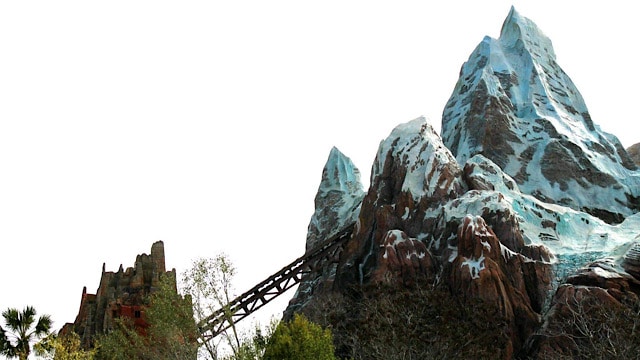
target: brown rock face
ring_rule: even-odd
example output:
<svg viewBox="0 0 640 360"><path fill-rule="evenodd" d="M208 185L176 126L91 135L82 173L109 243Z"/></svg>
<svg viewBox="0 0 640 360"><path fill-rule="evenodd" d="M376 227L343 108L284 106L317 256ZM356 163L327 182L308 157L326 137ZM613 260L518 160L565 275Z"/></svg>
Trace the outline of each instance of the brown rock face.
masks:
<svg viewBox="0 0 640 360"><path fill-rule="evenodd" d="M632 275L636 271L637 246L632 246L625 256L622 270L613 259L603 259L592 263L582 268L575 274L571 276L559 287L554 296L545 323L538 336L532 338L532 346L537 359L555 358L561 356L569 356L575 358L614 357L623 358L637 358L637 342L640 338L633 333L633 329L640 325L638 314L640 287L640 280ZM630 357L629 350L633 351Z"/></svg>
<svg viewBox="0 0 640 360"><path fill-rule="evenodd" d="M426 279L433 279L435 272L434 261L430 253L424 243L414 238L410 238L403 232L399 230L390 230L385 237L383 243L377 253L377 268L373 271L371 283L385 283L394 286L403 285L401 286L410 287L415 285L418 278L423 281Z"/></svg>
<svg viewBox="0 0 640 360"><path fill-rule="evenodd" d="M460 176L462 171L453 157L433 129L424 118L419 118L395 128L391 134L380 146L373 168L372 184L363 201L358 224L355 229L353 239L348 243L342 256L337 270L336 281L339 287L346 288L355 284L368 283L379 264L380 257L377 251L382 247L386 247L385 243L391 230L401 230L407 236L423 242L426 235L434 232L435 220L426 215L445 202L464 193L466 186Z"/></svg>
<svg viewBox="0 0 640 360"><path fill-rule="evenodd" d="M61 332L74 331L79 335L83 347L90 349L96 336L104 333L113 327L114 319L120 317L128 317L132 319L138 331L144 332L148 325L144 320L144 308L143 299L158 286L161 276L169 276L175 283L176 275L175 270L165 271L165 262L164 245L162 241L153 243L150 255L142 254L137 256L134 266L123 270L122 264L117 272L105 271L105 266L103 265L101 280L96 294L88 294L85 286L83 290L79 312L74 322L65 324Z"/></svg>
<svg viewBox="0 0 640 360"><path fill-rule="evenodd" d="M479 299L489 304L495 304L511 329L509 346L504 358L510 358L523 348L524 343L541 322L540 312L545 294L551 287L552 274L550 264L534 261L511 251L503 245L481 217L466 216L460 226L457 235L458 241L457 254L450 265L449 285L453 293L466 300Z"/></svg>
<svg viewBox="0 0 640 360"><path fill-rule="evenodd" d="M640 166L640 143L637 143L628 148L627 151L629 155L636 165Z"/></svg>
<svg viewBox="0 0 640 360"><path fill-rule="evenodd" d="M341 256L333 289L339 292L358 284L368 289L387 288L411 289L415 285L422 286L431 285L436 279L447 287L455 298L472 303L480 301L495 309L508 325L508 349L504 353L506 359L520 352L526 340L541 323L541 313L552 286L551 255L545 247L525 244L516 214L497 189L518 187L506 176L501 183L492 183L481 172L500 176L501 172L492 162L477 163L481 170L461 169L430 128L414 121L398 128L382 143L375 163L371 186L364 200L354 235Z"/></svg>

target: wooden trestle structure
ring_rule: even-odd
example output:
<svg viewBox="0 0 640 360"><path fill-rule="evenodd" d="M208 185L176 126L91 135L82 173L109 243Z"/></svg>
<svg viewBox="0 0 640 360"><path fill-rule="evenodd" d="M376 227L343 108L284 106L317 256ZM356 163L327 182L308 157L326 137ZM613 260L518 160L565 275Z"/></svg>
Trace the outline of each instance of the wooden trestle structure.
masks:
<svg viewBox="0 0 640 360"><path fill-rule="evenodd" d="M346 241L351 237L355 224L351 224L333 237L326 240L277 272L236 298L201 321L199 325L200 333L207 339L215 337L231 327L236 323L245 318L275 298L302 281L304 276L317 270L330 263L337 262L340 254Z"/></svg>

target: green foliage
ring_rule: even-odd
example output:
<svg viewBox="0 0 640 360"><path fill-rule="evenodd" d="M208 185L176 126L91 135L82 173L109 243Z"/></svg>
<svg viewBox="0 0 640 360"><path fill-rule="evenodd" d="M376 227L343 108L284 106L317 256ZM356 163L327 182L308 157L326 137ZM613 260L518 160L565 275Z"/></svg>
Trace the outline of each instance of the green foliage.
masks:
<svg viewBox="0 0 640 360"><path fill-rule="evenodd" d="M189 297L182 298L175 289L175 280L169 276L163 276L155 292L147 298L149 305L145 312L146 320L149 324L146 336L136 331L130 319L122 318L116 319L114 329L98 339L96 359L114 360L137 359L173 359L177 360L186 359L195 359L197 352L197 331L191 308L191 302Z"/></svg>
<svg viewBox="0 0 640 360"><path fill-rule="evenodd" d="M193 316L191 297L181 297L177 292L175 286L175 278L164 277L161 281L157 290L150 297L150 305L146 312L146 318L150 326L148 330L148 338L150 343L156 350L156 359L195 359L197 352L197 343L198 331Z"/></svg>
<svg viewBox="0 0 640 360"><path fill-rule="evenodd" d="M114 328L107 334L98 337L96 344L96 359L113 360L142 359L151 359L144 337L136 332L130 319L122 318L114 319Z"/></svg>
<svg viewBox="0 0 640 360"><path fill-rule="evenodd" d="M333 339L331 331L311 322L305 316L296 314L291 322L283 322L278 325L275 331L268 340L263 359L268 360L277 360L281 359L298 360L314 359L323 360L331 360L335 359L334 352Z"/></svg>
<svg viewBox="0 0 640 360"><path fill-rule="evenodd" d="M76 333L72 332L63 336L56 336L53 334L34 346L36 353L48 360L94 360L95 350L84 351L81 347L81 342L79 337Z"/></svg>
<svg viewBox="0 0 640 360"><path fill-rule="evenodd" d="M233 353L221 357L220 360L259 360L263 358L267 340L275 330L278 324L278 321L273 320L268 328L264 330L257 326L248 334L244 335L241 339L239 348ZM266 331L266 336L262 333Z"/></svg>
<svg viewBox="0 0 640 360"><path fill-rule="evenodd" d="M36 310L31 306L26 306L22 311L12 308L5 310L2 314L5 323L5 327L0 326L0 354L10 358L19 358L20 360L27 359L31 351L32 344L40 341L49 335L52 322L49 315L43 315L36 319Z"/></svg>
<svg viewBox="0 0 640 360"><path fill-rule="evenodd" d="M236 269L228 257L224 254L220 254L212 258L200 258L193 261L192 266L183 273L182 284L184 291L193 299L193 311L195 318L198 323L217 310L224 308L233 299L232 288L232 282ZM235 325L232 315L227 309L225 320L232 326L214 339L206 338L200 334L199 341L202 345L200 357L210 359L218 359L221 346L229 348L234 356L240 352L241 344L241 338Z"/></svg>

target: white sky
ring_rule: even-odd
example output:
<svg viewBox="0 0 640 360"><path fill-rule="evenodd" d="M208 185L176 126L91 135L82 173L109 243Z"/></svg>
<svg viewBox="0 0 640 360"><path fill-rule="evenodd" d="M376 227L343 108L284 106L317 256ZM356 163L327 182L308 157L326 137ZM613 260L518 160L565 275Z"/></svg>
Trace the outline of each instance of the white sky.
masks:
<svg viewBox="0 0 640 360"><path fill-rule="evenodd" d="M104 261L108 270L116 272L120 264L131 267L137 254L149 251L153 241L164 240L167 266L182 272L194 258L226 252L238 268L237 289L238 294L303 254L307 227L324 163L335 145L360 168L366 185L378 144L397 125L424 114L439 130L441 112L455 85L461 65L486 34L496 38L512 4L552 39L558 62L578 86L597 125L619 137L625 148L639 141L637 107L638 24L634 1L455 1L439 2L317 1L118 1L96 2L78 1L0 1L0 292L0 310L33 304L39 312L51 314L57 328L75 319L83 286L95 293ZM262 310L261 316L279 315L294 291L279 302Z"/></svg>

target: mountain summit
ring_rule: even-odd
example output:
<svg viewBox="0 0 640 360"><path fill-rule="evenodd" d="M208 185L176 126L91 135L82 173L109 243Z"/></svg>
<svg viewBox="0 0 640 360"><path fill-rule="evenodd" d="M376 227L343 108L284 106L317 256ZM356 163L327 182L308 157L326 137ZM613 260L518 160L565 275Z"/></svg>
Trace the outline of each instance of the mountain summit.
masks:
<svg viewBox="0 0 640 360"><path fill-rule="evenodd" d="M546 202L559 204L590 213L610 223L619 223L627 216L640 211L640 181L635 171L637 167L615 136L604 132L593 122L583 99L575 85L557 63L551 40L531 21L511 8L498 39L485 37L462 67L460 77L443 113L442 124L442 139L461 165L474 155L481 154L493 161L517 182L522 191Z"/></svg>

